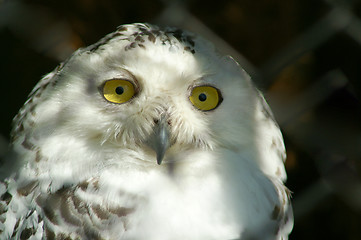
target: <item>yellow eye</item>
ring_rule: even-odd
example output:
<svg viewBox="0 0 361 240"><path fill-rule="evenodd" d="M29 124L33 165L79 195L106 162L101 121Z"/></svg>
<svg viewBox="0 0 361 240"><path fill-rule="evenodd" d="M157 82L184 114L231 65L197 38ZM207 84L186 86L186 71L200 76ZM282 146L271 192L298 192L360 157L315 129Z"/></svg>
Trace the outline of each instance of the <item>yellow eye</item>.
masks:
<svg viewBox="0 0 361 240"><path fill-rule="evenodd" d="M215 88L211 86L197 86L199 87L194 87L189 98L192 104L198 109L203 111L207 111L215 109L222 101L222 97L218 89Z"/></svg>
<svg viewBox="0 0 361 240"><path fill-rule="evenodd" d="M136 91L134 86L130 81L121 79L112 79L114 80L110 80L106 81L103 87L103 91L102 91L104 98L110 102L117 103L124 103L128 101L135 95Z"/></svg>

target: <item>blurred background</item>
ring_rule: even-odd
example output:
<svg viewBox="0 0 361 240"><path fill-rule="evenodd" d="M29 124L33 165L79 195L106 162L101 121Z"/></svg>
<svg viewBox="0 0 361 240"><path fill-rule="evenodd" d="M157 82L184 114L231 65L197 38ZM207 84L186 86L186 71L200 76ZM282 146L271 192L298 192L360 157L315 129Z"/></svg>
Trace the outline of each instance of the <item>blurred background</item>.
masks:
<svg viewBox="0 0 361 240"><path fill-rule="evenodd" d="M118 25L126 23L145 22L179 27L195 32L212 41L223 53L232 55L248 72L265 95L282 129L286 143L288 158L286 165L288 176L287 185L292 191L295 220L295 227L289 239L361 239L361 110L360 105L361 83L361 1L343 0L235 0L213 1L196 0L180 1L160 1L138 0L128 1L106 0L0 0L0 78L1 88L0 157L7 145L12 119L26 100L31 90L44 74L53 70L59 62L67 58L75 49L94 43L106 34L115 30Z"/></svg>

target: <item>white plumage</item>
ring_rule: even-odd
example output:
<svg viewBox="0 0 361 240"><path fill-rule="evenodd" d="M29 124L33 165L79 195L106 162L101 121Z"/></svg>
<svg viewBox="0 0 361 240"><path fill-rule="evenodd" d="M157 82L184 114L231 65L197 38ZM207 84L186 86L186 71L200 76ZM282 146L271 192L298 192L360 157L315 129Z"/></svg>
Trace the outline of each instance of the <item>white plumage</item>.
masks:
<svg viewBox="0 0 361 240"><path fill-rule="evenodd" d="M284 185L286 178L284 167L285 154L282 136L263 97L253 86L248 76L231 57L220 55L209 42L193 34L172 28L161 29L147 24L134 24L122 26L92 46L76 51L69 59L43 78L33 90L29 99L14 120L12 147L13 153L12 164L16 167L0 185L1 202L0 209L0 239L208 239L286 239L292 227L292 212L289 201L289 194Z"/></svg>

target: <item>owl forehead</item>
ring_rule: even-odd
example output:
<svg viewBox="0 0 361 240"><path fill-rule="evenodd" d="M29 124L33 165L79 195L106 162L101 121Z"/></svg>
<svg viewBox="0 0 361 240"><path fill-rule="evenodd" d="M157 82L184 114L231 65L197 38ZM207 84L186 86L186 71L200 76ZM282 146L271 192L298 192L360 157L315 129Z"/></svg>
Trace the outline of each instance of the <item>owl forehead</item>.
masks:
<svg viewBox="0 0 361 240"><path fill-rule="evenodd" d="M214 74L217 68L217 57L210 55L215 51L206 51L202 48L208 47L206 43L201 42L196 36L178 29L173 28L169 28L161 30L158 27L142 24L123 25L115 32L89 47L88 52L94 52L95 56L99 56L98 60L91 64L100 70L96 72L107 71L106 78L117 78L120 74L113 74L118 70L124 69L141 81L143 79L154 86L167 84L171 88L178 87L191 84L196 81L203 81L206 76ZM169 83L175 83L170 86Z"/></svg>
<svg viewBox="0 0 361 240"><path fill-rule="evenodd" d="M115 43L120 40L125 40L123 47L126 52L133 49L140 48L146 49L146 45L150 43L154 45L161 45L169 48L171 52L175 46L179 52L181 46L183 51L187 51L193 54L195 53L195 44L194 35L177 28L164 28L162 29L157 26L155 26L148 24L130 24L120 26L116 31L108 35L104 38L99 41L88 48L89 51L95 51L103 47L108 44Z"/></svg>

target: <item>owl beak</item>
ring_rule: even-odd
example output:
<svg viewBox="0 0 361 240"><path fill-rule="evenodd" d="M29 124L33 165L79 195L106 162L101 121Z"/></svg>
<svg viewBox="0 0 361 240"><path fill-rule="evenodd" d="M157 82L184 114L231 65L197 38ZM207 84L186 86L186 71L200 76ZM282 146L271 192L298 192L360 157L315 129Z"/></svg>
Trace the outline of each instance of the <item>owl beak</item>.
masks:
<svg viewBox="0 0 361 240"><path fill-rule="evenodd" d="M155 151L157 160L157 164L159 165L161 164L165 154L170 145L170 140L169 127L167 121L166 116L162 115L160 119L156 123L153 129L153 133L149 138L147 142L147 145L153 149Z"/></svg>

